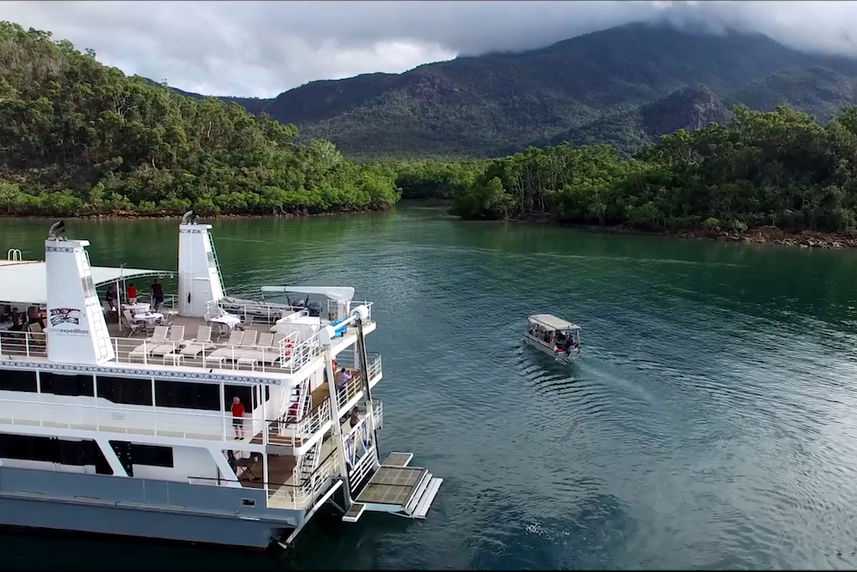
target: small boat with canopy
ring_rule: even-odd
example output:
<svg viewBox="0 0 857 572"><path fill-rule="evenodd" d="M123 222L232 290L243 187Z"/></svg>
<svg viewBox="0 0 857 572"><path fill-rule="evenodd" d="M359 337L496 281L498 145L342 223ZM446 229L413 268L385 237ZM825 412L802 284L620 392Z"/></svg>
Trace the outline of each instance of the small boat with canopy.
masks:
<svg viewBox="0 0 857 572"><path fill-rule="evenodd" d="M536 314L528 317L528 326L524 336L524 340L538 349L553 356L560 361L565 362L580 356L580 326L549 314Z"/></svg>

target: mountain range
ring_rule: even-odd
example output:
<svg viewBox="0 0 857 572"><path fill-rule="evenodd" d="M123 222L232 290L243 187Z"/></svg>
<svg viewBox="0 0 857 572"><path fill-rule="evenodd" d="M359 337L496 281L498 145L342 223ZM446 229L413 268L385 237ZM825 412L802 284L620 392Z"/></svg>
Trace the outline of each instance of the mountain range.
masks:
<svg viewBox="0 0 857 572"><path fill-rule="evenodd" d="M314 81L267 99L220 97L237 103L255 114L266 113L281 122L296 124L303 139L327 138L347 155L358 158L427 155L482 157L511 153L531 145L555 144L565 140L578 144L606 142L616 145L625 155L664 134L680 128L696 129L712 121L728 121L731 106L739 102L764 111L783 103L812 114L823 123L841 107L857 102L857 60L844 57L806 53L785 46L763 35L733 32L707 34L660 24L635 23L583 35L542 48L519 53L493 53L422 65L400 74L374 73L338 80Z"/></svg>

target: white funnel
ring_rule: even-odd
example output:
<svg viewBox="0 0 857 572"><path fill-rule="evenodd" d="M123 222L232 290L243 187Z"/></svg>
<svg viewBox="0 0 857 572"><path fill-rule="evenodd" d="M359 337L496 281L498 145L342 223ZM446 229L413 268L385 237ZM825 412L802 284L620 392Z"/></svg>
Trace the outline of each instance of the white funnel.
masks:
<svg viewBox="0 0 857 572"><path fill-rule="evenodd" d="M205 317L208 301L219 301L224 295L221 279L213 245L209 231L213 226L202 224L180 224L179 229L178 288L179 316Z"/></svg>
<svg viewBox="0 0 857 572"><path fill-rule="evenodd" d="M85 249L90 243L85 240L59 240L49 239L45 243L47 298L47 338L48 360L56 362L90 364L113 360L114 354L103 313L96 294L89 262Z"/></svg>

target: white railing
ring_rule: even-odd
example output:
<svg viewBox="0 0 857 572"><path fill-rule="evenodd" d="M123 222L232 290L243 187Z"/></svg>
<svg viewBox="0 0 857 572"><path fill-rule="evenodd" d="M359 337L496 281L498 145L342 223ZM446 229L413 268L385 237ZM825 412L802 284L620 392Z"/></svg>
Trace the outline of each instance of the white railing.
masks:
<svg viewBox="0 0 857 572"><path fill-rule="evenodd" d="M158 310L169 310L178 311L178 297L174 294L165 294L163 303ZM154 300L151 296L151 294L138 295L137 301L139 302L150 304L151 311L157 311L154 306Z"/></svg>
<svg viewBox="0 0 857 572"><path fill-rule="evenodd" d="M363 378L361 373L357 370L346 367L346 369L352 374L352 378L342 387L337 386L337 406L340 411L346 404L363 391ZM367 359L369 372L369 380L370 384L374 382L382 370L381 359L381 355L377 353L368 353ZM339 362L338 367L344 367L343 362ZM336 357L340 358L341 354Z"/></svg>
<svg viewBox="0 0 857 572"><path fill-rule="evenodd" d="M345 315L339 315L339 301L332 299L327 299L327 313L328 319L330 322L349 317L351 309L352 309L360 305L366 305L369 311L367 321L372 321L371 311L373 303L369 301L355 301L353 300L346 303L345 311Z"/></svg>
<svg viewBox="0 0 857 572"><path fill-rule="evenodd" d="M292 423L286 422L281 419L267 425L268 442L272 445L295 447L301 446L327 423L330 419L330 399L325 399L320 406L300 420Z"/></svg>
<svg viewBox="0 0 857 572"><path fill-rule="evenodd" d="M383 409L382 402L378 399L373 400L374 410L374 420L376 429L381 429L383 422Z"/></svg>
<svg viewBox="0 0 857 572"><path fill-rule="evenodd" d="M0 423L23 426L32 426L102 432L227 442L235 442L235 432L231 413L177 411L171 408L148 406L104 406L81 403L81 397L75 397L73 402L49 401L53 399L63 399L52 394L34 394L34 400L0 400ZM267 422L262 420L245 417L243 421L244 441L249 441L261 433Z"/></svg>
<svg viewBox="0 0 857 572"><path fill-rule="evenodd" d="M172 341L160 341L149 339L110 337L110 344L116 356L110 362L131 364L184 366L232 370L284 373L293 374L322 353L317 336L295 344L290 341L294 338L290 336L269 347L232 345L222 342L196 342L192 340ZM16 357L43 358L47 356L47 332L0 331L0 359L7 359Z"/></svg>
<svg viewBox="0 0 857 572"><path fill-rule="evenodd" d="M243 301L239 300L231 301L224 299L220 299L216 303L221 310L239 317L244 324L249 324L254 322L269 323L273 323L286 315L301 311L301 308L294 308L288 305L256 301Z"/></svg>
<svg viewBox="0 0 857 572"><path fill-rule="evenodd" d="M306 365L313 359L322 354L322 347L318 338L318 333L311 337L296 344L291 350L290 358L284 363L284 367L291 373L299 370Z"/></svg>
<svg viewBox="0 0 857 572"><path fill-rule="evenodd" d="M47 353L46 336L44 332L14 331L8 330L0 331L0 358L16 356L33 357L46 357Z"/></svg>
<svg viewBox="0 0 857 572"><path fill-rule="evenodd" d="M331 478L337 475L339 468L340 454L339 449L333 448L313 472L303 480L299 480L296 469L292 474L291 480L293 484L283 484L277 487L272 483L268 483L268 508L303 510L310 508L327 489Z"/></svg>

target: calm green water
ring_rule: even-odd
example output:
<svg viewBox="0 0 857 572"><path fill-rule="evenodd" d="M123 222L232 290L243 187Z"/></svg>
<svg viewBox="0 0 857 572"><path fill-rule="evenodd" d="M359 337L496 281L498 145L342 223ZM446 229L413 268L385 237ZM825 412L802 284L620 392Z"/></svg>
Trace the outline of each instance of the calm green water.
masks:
<svg viewBox="0 0 857 572"><path fill-rule="evenodd" d="M234 550L86 538L80 539L5 533L0 542L7 567L47 566L144 568L185 567L229 569L350 568L852 568L857 566L857 420L857 358L857 252L812 251L633 236L611 236L559 228L457 221L439 209L402 206L392 213L302 220L227 220L215 222L214 234L227 288L235 295L256 294L258 286L276 283L354 285L358 297L372 300L380 329L369 337L369 350L382 352L385 376L377 391L386 408L381 450L414 450L414 463L446 478L427 520L419 522L380 515L366 515L356 526L321 517L304 532L294 553L279 557ZM177 221L70 221L67 236L90 239L92 264L175 268ZM571 369L519 343L528 313L551 312L582 324L585 358ZM21 247L26 257L41 257L47 222L1 220L0 247Z"/></svg>

